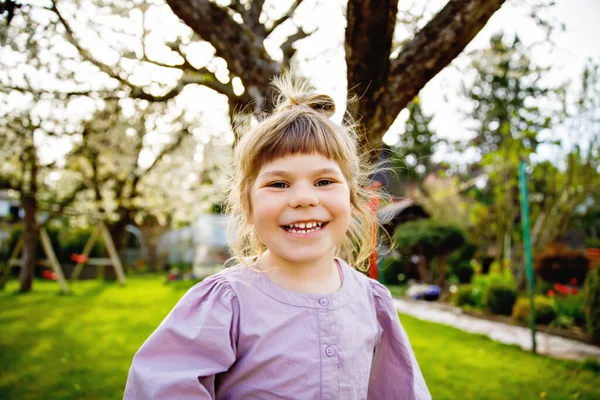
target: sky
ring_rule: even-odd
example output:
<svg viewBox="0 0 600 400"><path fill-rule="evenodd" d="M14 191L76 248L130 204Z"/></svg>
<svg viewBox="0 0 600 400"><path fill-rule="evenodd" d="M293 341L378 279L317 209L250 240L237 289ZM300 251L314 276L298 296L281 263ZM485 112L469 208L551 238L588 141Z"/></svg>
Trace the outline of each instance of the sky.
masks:
<svg viewBox="0 0 600 400"><path fill-rule="evenodd" d="M317 89L333 96L340 110L344 109L346 93L345 60L343 46L345 23L343 8L344 0L306 0L298 9L293 20L282 25L265 44L274 58L281 57L279 46L289 33L295 31L293 23L298 24L313 35L297 43L296 63L299 71L310 79ZM430 81L420 93L422 106L425 112L433 115L432 127L440 137L456 140L469 138L468 124L459 109L464 108L465 104L458 94L460 83L465 77L459 68L468 63L467 53L487 46L490 36L501 30L510 35L517 33L524 43L544 42L544 34L528 15L530 3L550 0L508 0L457 59ZM600 62L600 47L596 42L600 35L600 25L596 22L600 13L600 0L556 0L554 5L543 14L548 19L565 24L566 31L553 33L554 46L544 43L537 46L532 56L535 63L552 67L552 73L547 84L557 84L569 80L577 82L588 57L593 57ZM226 114L226 101L223 96L204 88L192 88L179 95L178 105L185 107L191 114L204 112L202 129L196 129L201 137L206 132L224 137L226 142L233 140ZM164 5L165 9L148 14L146 21L152 32L147 49L149 55L166 61L173 56L163 42L186 29ZM96 37L86 34L86 18L72 17L71 22L76 33L85 47L93 50L95 56L108 63L114 63L116 54L109 47L126 44L119 37L109 32ZM399 7L418 14L425 9L427 17L419 25L424 25L431 16L446 3L440 0L400 0ZM160 81L167 83L176 81L178 75L159 70L136 73L137 83ZM384 137L384 143L394 144L401 133L407 113L403 111ZM201 45L191 49L191 61L197 66L203 66L211 57L211 51ZM474 155L452 154L442 150L433 158L457 161L475 157ZM291 0L267 1L267 12L280 13ZM99 79L91 67L81 68L80 74L99 84L106 79ZM91 112L95 104L81 100L75 107L80 113ZM61 152L48 145L48 157L66 152L69 146L61 142ZM223 76L224 62L212 62L217 69L217 76ZM397 28L396 39L401 40L408 35L401 26ZM128 24L119 28L136 32L135 24ZM134 13L129 16L139 23L141 13ZM144 163L149 164L154 156L147 152ZM341 119L341 111L334 118ZM65 7L64 12L74 11ZM200 139L206 142L206 135ZM102 16L93 16L101 20Z"/></svg>

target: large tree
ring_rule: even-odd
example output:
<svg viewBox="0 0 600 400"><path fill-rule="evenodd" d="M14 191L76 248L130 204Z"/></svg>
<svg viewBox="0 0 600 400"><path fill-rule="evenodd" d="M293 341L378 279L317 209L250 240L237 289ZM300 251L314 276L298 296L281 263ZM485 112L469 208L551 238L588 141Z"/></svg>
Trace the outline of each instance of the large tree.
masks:
<svg viewBox="0 0 600 400"><path fill-rule="evenodd" d="M365 133L361 138L364 148L379 148L383 136L400 112L428 81L452 61L474 37L504 2L504 0L450 0L443 9L408 42L396 56L391 57L394 33L397 24L398 2L393 0L348 0L346 13L347 19L345 42L348 87L351 95L357 95L358 101L351 103L349 111L365 128ZM282 71L293 52L292 42L307 35L300 29L283 44L284 62L277 62L270 57L264 46L264 42L276 27L292 16L303 0L295 0L287 12L279 19L264 24L261 19L265 0L242 1L232 0L228 6L220 6L210 0L166 0L174 12L202 38L214 46L217 55L225 60L232 74L240 78L246 89L247 93L258 106L271 99L268 82ZM238 101L234 96L230 101Z"/></svg>
<svg viewBox="0 0 600 400"><path fill-rule="evenodd" d="M153 101L163 101L176 97L189 84L206 86L225 96L229 103L230 114L242 110L263 111L272 105L270 80L289 67L296 50L294 43L310 35L298 26L280 45L281 57L272 56L264 45L283 24L294 26L293 17L304 0L292 0L282 12L280 4L263 0L232 0L228 3L205 0L165 0L173 12L194 32L193 36L177 27L173 40L166 43L176 56L168 59L153 55L146 47L152 30L145 20L149 12L161 6L159 1L141 0L125 4L114 0L50 0L44 8L53 14L59 30L78 51L83 60L91 63L125 88L125 95ZM365 128L360 138L364 150L380 147L382 137L402 110L427 82L452 61L475 36L505 0L450 0L437 14L398 49L394 48L394 37L398 22L398 1L348 0L346 8L345 54L347 67L347 88L358 100L350 103L349 112ZM141 45L126 49L126 40L111 44L111 50L118 52L117 62L108 62L84 40L84 30L93 30L94 22L85 24L85 18L78 8L83 5L97 9L99 15L109 13L132 21L112 36L116 41L135 30ZM140 82L132 71L132 65L137 68L152 68L156 77L161 72L177 71L177 78L161 85ZM212 64L193 62L193 54L196 44L208 44L213 49L214 61L226 64L226 76L219 76ZM160 16L169 20L163 9ZM98 31L97 36L106 36Z"/></svg>

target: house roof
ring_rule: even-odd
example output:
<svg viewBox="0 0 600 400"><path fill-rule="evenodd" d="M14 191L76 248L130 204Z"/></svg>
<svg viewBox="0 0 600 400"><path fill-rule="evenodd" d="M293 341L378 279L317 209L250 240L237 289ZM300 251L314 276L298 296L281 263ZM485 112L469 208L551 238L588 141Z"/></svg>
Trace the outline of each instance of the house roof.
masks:
<svg viewBox="0 0 600 400"><path fill-rule="evenodd" d="M378 218L380 222L384 224L389 222L396 216L401 213L408 208L412 206L416 206L415 202L410 198L404 198L406 199L399 200L379 209L377 213Z"/></svg>

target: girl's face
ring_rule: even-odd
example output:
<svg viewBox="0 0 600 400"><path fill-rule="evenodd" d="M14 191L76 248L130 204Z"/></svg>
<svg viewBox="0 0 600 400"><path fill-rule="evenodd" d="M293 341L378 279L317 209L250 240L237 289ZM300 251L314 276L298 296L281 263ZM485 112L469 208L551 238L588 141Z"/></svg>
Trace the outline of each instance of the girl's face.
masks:
<svg viewBox="0 0 600 400"><path fill-rule="evenodd" d="M262 167L251 190L252 220L256 233L275 261L289 265L316 263L334 255L336 246L345 236L350 224L351 210L349 186L337 163L319 154L298 154L283 157L266 164Z"/></svg>

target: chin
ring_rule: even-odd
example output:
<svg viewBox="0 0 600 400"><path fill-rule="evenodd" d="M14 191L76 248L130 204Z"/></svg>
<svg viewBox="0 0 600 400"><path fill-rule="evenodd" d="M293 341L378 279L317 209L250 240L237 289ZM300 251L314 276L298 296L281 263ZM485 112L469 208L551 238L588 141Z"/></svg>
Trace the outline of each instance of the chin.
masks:
<svg viewBox="0 0 600 400"><path fill-rule="evenodd" d="M328 256L331 252L305 252L299 251L291 254L289 253L280 253L276 255L281 259L289 263L308 264L316 262L323 259L323 258Z"/></svg>

